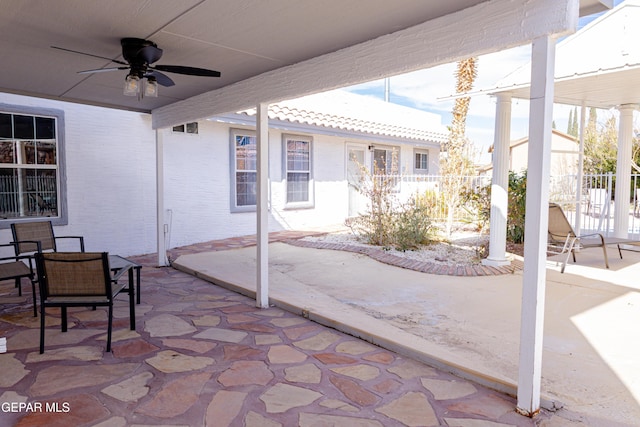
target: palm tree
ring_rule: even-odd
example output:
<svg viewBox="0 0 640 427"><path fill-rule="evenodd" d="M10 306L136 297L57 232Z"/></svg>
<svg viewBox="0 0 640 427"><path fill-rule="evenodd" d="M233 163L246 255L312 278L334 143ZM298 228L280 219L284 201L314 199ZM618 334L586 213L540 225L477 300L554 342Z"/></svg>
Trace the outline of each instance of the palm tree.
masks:
<svg viewBox="0 0 640 427"><path fill-rule="evenodd" d="M473 171L473 164L469 150L468 140L465 135L466 127L466 122L470 101L470 96L457 98L452 112L453 116L449 137L445 147L446 155L441 157L442 192L447 206L447 217L446 230L447 236L451 235L455 210L460 203L465 184L464 177L471 175ZM455 75L456 79L456 93L461 94L467 93L472 89L477 73L477 58L473 57L458 62Z"/></svg>

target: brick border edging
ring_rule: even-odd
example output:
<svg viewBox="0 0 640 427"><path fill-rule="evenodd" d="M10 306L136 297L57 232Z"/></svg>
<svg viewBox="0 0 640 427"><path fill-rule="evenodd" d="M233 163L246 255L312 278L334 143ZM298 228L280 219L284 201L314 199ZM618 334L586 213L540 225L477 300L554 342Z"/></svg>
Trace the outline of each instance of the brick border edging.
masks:
<svg viewBox="0 0 640 427"><path fill-rule="evenodd" d="M481 264L449 266L432 262L413 260L397 256L386 252L380 249L339 243L317 242L298 239L290 239L281 241L292 246L320 249L337 250L366 255L375 260L386 264L419 272L438 275L461 276L488 276L508 274L514 274L515 272L523 269L523 262L517 259L513 260L509 266L501 266L497 267L485 266Z"/></svg>

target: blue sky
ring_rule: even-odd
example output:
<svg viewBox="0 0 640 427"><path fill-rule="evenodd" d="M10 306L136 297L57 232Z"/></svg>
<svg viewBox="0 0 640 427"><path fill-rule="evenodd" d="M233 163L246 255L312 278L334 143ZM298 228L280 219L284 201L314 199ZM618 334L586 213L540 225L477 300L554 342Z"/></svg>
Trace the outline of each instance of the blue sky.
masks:
<svg viewBox="0 0 640 427"><path fill-rule="evenodd" d="M456 64L451 63L390 78L390 101L396 103L439 114L444 125L450 125L453 101L444 101L440 99L455 93L455 80L454 76ZM478 73L474 87L478 89L492 87L510 72L530 61L530 45L520 47L479 57L478 64ZM480 154L479 162L490 162L490 157L487 152L488 146L493 143L495 107L495 100L491 97L483 95L472 98L467 123L467 135L478 149ZM528 101L514 100L512 110L511 139L525 137L528 131ZM345 89L359 94L384 98L384 80L378 80L350 87ZM566 131L569 112L573 107L558 105L554 106L554 119L559 130ZM580 29L600 15L595 15L579 19L579 29ZM614 6L624 2L624 0L614 0Z"/></svg>

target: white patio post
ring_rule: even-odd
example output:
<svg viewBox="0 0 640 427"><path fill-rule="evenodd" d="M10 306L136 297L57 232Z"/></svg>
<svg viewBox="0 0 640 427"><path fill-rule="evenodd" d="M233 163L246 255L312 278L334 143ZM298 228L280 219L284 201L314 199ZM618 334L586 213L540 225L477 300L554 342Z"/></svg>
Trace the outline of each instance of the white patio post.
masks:
<svg viewBox="0 0 640 427"><path fill-rule="evenodd" d="M155 136L156 134L156 202L157 208L156 212L157 220L157 254L158 266L168 266L168 261L166 251L164 208L164 164L163 135L161 129L156 129Z"/></svg>
<svg viewBox="0 0 640 427"><path fill-rule="evenodd" d="M614 212L614 236L618 238L628 238L628 232L631 189L631 168L633 137L633 116L634 106L629 104L618 106L620 117L618 136L618 146L616 170L616 182Z"/></svg>
<svg viewBox="0 0 640 427"><path fill-rule="evenodd" d="M268 128L268 104L264 103L260 103L257 107L256 125L257 129L257 210L257 263L256 306L262 308L268 308L268 291L269 293L268 270L268 179L269 175L268 150L269 141Z"/></svg>
<svg viewBox="0 0 640 427"><path fill-rule="evenodd" d="M500 266L509 265L510 261L506 257L506 241L509 177L508 179L509 165L510 129L511 117L511 94L505 92L497 95L495 126L494 146L492 163L493 169L491 191L490 232L489 256L481 262L489 266Z"/></svg>
<svg viewBox="0 0 640 427"><path fill-rule="evenodd" d="M532 45L531 90L529 125L528 167L527 179L524 260L521 318L519 369L517 396L517 411L525 415L534 416L540 409L541 368L542 362L546 267L546 245L547 241L549 182L552 124L555 54L555 38L548 36L534 40Z"/></svg>
<svg viewBox="0 0 640 427"><path fill-rule="evenodd" d="M584 142L585 134L586 112L586 105L583 101L581 108L581 113L579 135L579 147L578 164L576 190L576 215L574 227L575 232L579 235L581 234L582 196L584 160Z"/></svg>

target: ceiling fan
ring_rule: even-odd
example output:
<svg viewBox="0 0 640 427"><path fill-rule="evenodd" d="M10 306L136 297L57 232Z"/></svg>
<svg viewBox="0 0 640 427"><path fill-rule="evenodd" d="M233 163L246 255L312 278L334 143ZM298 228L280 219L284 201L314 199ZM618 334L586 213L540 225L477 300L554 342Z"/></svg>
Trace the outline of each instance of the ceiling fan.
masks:
<svg viewBox="0 0 640 427"><path fill-rule="evenodd" d="M118 70L130 70L125 79L124 95L139 96L157 96L157 84L167 87L175 85L174 81L163 72L195 76L220 77L222 73L213 70L179 65L152 65L162 57L163 51L153 41L136 38L123 38L121 41L123 61L92 54L55 46L51 46L52 48L73 53L104 59L122 66L79 71L78 74L86 74L106 72Z"/></svg>

